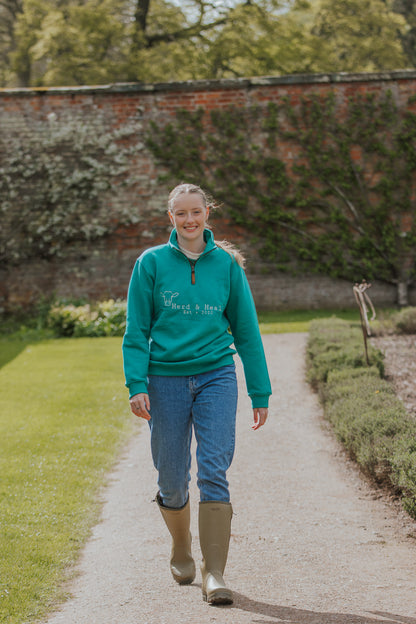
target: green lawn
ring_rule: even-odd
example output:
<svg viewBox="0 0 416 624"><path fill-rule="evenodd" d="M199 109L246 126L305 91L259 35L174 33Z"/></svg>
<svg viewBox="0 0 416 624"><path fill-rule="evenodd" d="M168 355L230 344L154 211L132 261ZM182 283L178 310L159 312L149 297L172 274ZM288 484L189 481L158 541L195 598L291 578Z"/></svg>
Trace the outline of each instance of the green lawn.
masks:
<svg viewBox="0 0 416 624"><path fill-rule="evenodd" d="M10 360L0 371L0 522L2 529L0 539L0 621L15 624L41 617L60 596L58 589L70 564L74 562L99 511L97 494L118 451L135 425L128 409L127 393L122 378L120 338L53 340L29 344L1 341L2 358Z"/></svg>
<svg viewBox="0 0 416 624"><path fill-rule="evenodd" d="M292 311L260 312L258 314L261 332L265 334L270 333L286 333L307 332L309 329L310 322L316 319L327 318L334 316L342 319L352 321L359 321L359 313L358 308L350 310L304 310Z"/></svg>
<svg viewBox="0 0 416 624"><path fill-rule="evenodd" d="M16 340L0 339L0 368L19 355L19 353L25 349L27 345L27 343L21 340Z"/></svg>

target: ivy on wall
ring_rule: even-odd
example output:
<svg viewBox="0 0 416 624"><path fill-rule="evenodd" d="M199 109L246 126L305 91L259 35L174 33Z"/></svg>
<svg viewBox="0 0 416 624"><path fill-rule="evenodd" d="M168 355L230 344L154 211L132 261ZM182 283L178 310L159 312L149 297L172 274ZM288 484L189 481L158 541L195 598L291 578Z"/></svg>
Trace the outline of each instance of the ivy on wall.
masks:
<svg viewBox="0 0 416 624"><path fill-rule="evenodd" d="M195 112L178 110L174 121L164 125L153 123L147 138L147 145L166 172L164 177L191 181L204 187L222 203L227 214L257 240L261 254L275 269L300 271L306 269L354 281L377 279L397 285L399 304L407 305L408 289L416 277L416 119L411 99L406 109L398 108L390 92L382 95L358 95L346 102L337 102L334 93L326 96L313 95L294 105L287 99L261 106L215 110L206 116L202 110Z"/></svg>
<svg viewBox="0 0 416 624"><path fill-rule="evenodd" d="M313 239L304 252L307 261L319 262L326 273L354 279L378 279L397 285L399 303L407 305L407 289L415 278L416 242L416 116L410 109L400 110L396 105L390 92L378 98L372 95L356 97L348 102L344 115L340 115L334 96L304 100L297 111L286 100L282 107L286 128L281 136L300 152L292 170L296 178L294 188L297 194L295 205L301 208L304 220L314 232Z"/></svg>
<svg viewBox="0 0 416 624"><path fill-rule="evenodd" d="M306 269L354 281L378 279L397 285L399 302L406 306L408 289L416 276L416 124L415 101L410 100L406 107L398 107L390 93L378 95L358 95L346 102L332 95L306 97L294 104L290 99L243 108L232 108L210 112L178 110L173 121L159 124L151 123L145 143L169 181L187 180L202 185L221 203L224 213L245 229L267 265L276 270L302 271ZM32 257L50 258L64 254L68 246L108 235L121 223L131 223L139 219L136 205L129 208L123 198L136 183L134 162L143 138L140 124L132 121L117 130L106 129L106 119L73 118L64 122L54 118L30 128L30 132L0 137L0 260L3 265L18 264Z"/></svg>
<svg viewBox="0 0 416 624"><path fill-rule="evenodd" d="M78 242L90 241L109 234L121 222L131 222L135 215L126 215L125 208L117 204L116 190L136 183L131 168L132 155L137 148L137 141L133 140L138 129L127 123L118 130L102 131L106 128L104 120L85 121L80 117L61 122L52 114L47 122L37 124L26 137L24 133L0 137L0 210L2 226L0 230L0 260L4 266L16 265L32 257L49 258L63 254L68 245Z"/></svg>

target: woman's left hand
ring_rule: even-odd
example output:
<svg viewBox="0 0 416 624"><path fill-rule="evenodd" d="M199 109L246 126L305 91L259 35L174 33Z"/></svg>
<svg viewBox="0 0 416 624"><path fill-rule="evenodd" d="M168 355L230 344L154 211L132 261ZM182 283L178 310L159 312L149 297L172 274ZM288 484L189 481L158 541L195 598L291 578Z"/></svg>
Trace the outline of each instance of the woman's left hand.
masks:
<svg viewBox="0 0 416 624"><path fill-rule="evenodd" d="M260 427L264 425L267 419L268 415L268 408L254 408L253 410L254 424L252 425L252 429L255 430L259 429Z"/></svg>

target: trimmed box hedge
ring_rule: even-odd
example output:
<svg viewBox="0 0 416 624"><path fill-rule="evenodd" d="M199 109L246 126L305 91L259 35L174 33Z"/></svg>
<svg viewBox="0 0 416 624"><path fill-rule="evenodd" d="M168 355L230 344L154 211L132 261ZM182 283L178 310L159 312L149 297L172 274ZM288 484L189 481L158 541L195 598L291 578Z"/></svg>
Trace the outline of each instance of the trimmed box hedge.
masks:
<svg viewBox="0 0 416 624"><path fill-rule="evenodd" d="M387 485L400 496L405 510L416 520L416 421L406 410L402 402L396 395L392 387L383 377L384 373L383 354L369 345L370 366L366 365L361 327L341 320L333 318L313 322L310 327L307 351L307 378L318 391L324 407L325 417L330 421L339 440L344 444L350 455L366 473L370 475L380 484Z"/></svg>

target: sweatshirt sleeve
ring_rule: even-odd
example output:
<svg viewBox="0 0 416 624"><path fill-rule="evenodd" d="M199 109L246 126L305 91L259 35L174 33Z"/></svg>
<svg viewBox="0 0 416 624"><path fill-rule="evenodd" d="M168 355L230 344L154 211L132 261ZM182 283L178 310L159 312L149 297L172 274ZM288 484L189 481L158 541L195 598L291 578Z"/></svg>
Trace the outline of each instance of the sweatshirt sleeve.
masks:
<svg viewBox="0 0 416 624"><path fill-rule="evenodd" d="M234 340L234 344L243 364L248 393L252 401L253 408L267 407L271 388L269 376L254 303L250 288L244 271L234 259L231 265L231 272L230 295L226 310L226 314L230 323L230 327Z"/></svg>
<svg viewBox="0 0 416 624"><path fill-rule="evenodd" d="M130 398L139 393L147 393L147 381L150 349L149 343L153 312L153 289L154 279L145 267L142 258L138 258L133 270L128 291L127 304L127 314L126 329L122 344L124 372Z"/></svg>

